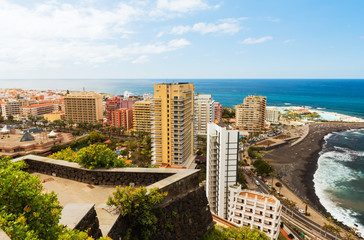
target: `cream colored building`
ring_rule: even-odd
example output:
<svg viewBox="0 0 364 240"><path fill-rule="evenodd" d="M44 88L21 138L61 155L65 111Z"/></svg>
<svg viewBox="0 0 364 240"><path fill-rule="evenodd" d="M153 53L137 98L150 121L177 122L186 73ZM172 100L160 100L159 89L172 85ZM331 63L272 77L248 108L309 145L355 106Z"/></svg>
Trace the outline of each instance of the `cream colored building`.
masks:
<svg viewBox="0 0 364 240"><path fill-rule="evenodd" d="M279 123L279 110L275 109L266 109L266 121L270 123L277 124Z"/></svg>
<svg viewBox="0 0 364 240"><path fill-rule="evenodd" d="M97 123L103 120L103 114L102 95L98 93L94 92L71 92L64 97L65 112L66 120L71 120L76 123L84 122L91 123Z"/></svg>
<svg viewBox="0 0 364 240"><path fill-rule="evenodd" d="M244 99L243 104L237 105L235 108L236 112L236 127L242 130L253 132L263 131L265 125L266 103L266 97L258 96L249 96Z"/></svg>
<svg viewBox="0 0 364 240"><path fill-rule="evenodd" d="M27 118L31 117L31 116L35 117L36 116L42 116L53 112L57 112L59 109L59 104L53 103L40 103L42 104L37 104L26 106L20 108L21 114L22 117Z"/></svg>
<svg viewBox="0 0 364 240"><path fill-rule="evenodd" d="M160 165L170 165L185 166L192 161L193 157L194 136L193 131L194 125L193 121L194 99L194 84L188 83L169 83L165 84L154 84L154 98L152 104L152 159L155 164Z"/></svg>
<svg viewBox="0 0 364 240"><path fill-rule="evenodd" d="M44 114L44 119L45 119L52 122L56 120L65 120L65 113L63 112L56 112L54 113Z"/></svg>
<svg viewBox="0 0 364 240"><path fill-rule="evenodd" d="M201 94L199 93L195 95L194 104L195 127L195 133L198 135L202 135L206 136L207 132L207 124L211 122L214 122L214 100L213 100L211 95L209 94Z"/></svg>
<svg viewBox="0 0 364 240"><path fill-rule="evenodd" d="M133 115L134 131L142 132L146 132L150 133L151 131L151 99L146 99L148 100L135 102L133 106Z"/></svg>
<svg viewBox="0 0 364 240"><path fill-rule="evenodd" d="M20 119L19 118L21 114L21 107L27 106L35 103L35 100L19 99L21 100L9 100L2 103L4 104L1 104L1 112L2 116L6 119L8 119L9 116L13 116L15 120L16 119Z"/></svg>
<svg viewBox="0 0 364 240"><path fill-rule="evenodd" d="M277 240L278 238L280 226L282 206L279 200L272 195L269 195L250 190L242 189L241 190L241 186L230 186L229 189L229 199L228 203L229 209L228 216L228 220L232 222L241 227L244 226L257 229L263 232L272 240Z"/></svg>

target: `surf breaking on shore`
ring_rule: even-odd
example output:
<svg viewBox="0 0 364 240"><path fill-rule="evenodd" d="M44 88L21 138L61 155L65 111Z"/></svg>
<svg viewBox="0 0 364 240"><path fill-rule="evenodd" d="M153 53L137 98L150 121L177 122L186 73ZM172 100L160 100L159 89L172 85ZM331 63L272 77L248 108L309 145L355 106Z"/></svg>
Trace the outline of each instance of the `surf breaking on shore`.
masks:
<svg viewBox="0 0 364 240"><path fill-rule="evenodd" d="M364 130L347 130L349 131L331 133L325 136L322 151L320 152L317 164L317 169L313 177L315 192L320 202L333 217L351 227L355 227L363 236L364 232L364 204L361 199L364 199L364 149L361 144L364 139Z"/></svg>

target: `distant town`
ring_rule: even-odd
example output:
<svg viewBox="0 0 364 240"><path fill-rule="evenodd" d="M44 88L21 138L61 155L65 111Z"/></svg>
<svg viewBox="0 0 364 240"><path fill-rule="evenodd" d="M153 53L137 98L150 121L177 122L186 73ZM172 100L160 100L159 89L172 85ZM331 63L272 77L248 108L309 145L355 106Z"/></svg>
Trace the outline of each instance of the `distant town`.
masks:
<svg viewBox="0 0 364 240"><path fill-rule="evenodd" d="M15 161L25 161L28 165L26 171L40 178L45 189L57 193L61 205L70 207L68 214L62 213L62 222L72 229L85 230L79 225L71 227L65 216L72 219L72 211L79 211L82 207L72 208L72 204L91 203L81 215L94 211L98 224L91 224L89 235L95 238L109 236L112 240L124 236L119 218L104 206L107 198L117 186L147 186L149 192L152 187L165 188L170 202L159 203L168 213L163 223L158 223L154 234L165 239L187 239L179 236L186 230L177 225L184 221L198 227L200 220L202 228L188 239L216 239L213 234L224 233L245 227L261 237L253 239L357 239L361 236L355 230L331 217L296 187L304 184L304 178L293 176L303 163L294 165L292 159L298 158L297 151L316 152L306 141L321 141L323 132L316 136L312 129L326 129L327 133L334 130L364 127L363 119L299 107L267 107L267 97L255 95L245 96L244 101L233 108L224 107L209 94L196 93L194 84L182 82L155 84L153 93L146 93L141 96L127 95L115 95L88 91L0 89L0 156ZM187 206L188 196L196 202L196 211L192 214ZM201 211L200 218L188 217ZM285 148L287 155L276 153ZM96 157L95 152L101 152L106 155ZM3 229L7 236L12 231ZM105 199L96 196L106 195Z"/></svg>

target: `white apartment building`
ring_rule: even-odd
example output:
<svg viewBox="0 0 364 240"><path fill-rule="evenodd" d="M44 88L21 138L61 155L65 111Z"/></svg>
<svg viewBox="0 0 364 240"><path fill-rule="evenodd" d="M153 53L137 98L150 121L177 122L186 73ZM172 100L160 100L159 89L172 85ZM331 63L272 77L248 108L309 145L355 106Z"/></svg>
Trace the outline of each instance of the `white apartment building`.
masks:
<svg viewBox="0 0 364 240"><path fill-rule="evenodd" d="M211 95L209 94L201 94L199 93L195 95L194 100L194 106L195 130L195 134L199 135L203 135L206 136L207 132L207 124L211 122L214 122L214 100L213 100Z"/></svg>
<svg viewBox="0 0 364 240"><path fill-rule="evenodd" d="M272 195L265 194L250 190L242 189L241 190L241 186L229 186L228 213L228 220L236 224L241 227L244 226L257 229L265 233L270 239L274 240L278 239L279 232L281 219L281 215L282 207L280 201Z"/></svg>
<svg viewBox="0 0 364 240"><path fill-rule="evenodd" d="M206 180L206 192L211 211L220 217L227 219L228 213L228 208L229 186L237 184L238 156L238 149L239 145L238 141L239 137L239 132L236 130L228 130L224 127L218 125L214 123L209 123L207 129L207 157Z"/></svg>
<svg viewBox="0 0 364 240"><path fill-rule="evenodd" d="M277 124L279 123L279 111L276 109L271 109L267 108L266 111L266 121L270 123Z"/></svg>
<svg viewBox="0 0 364 240"><path fill-rule="evenodd" d="M52 103L44 103L26 106L20 108L21 116L27 118L28 118L31 116L35 117L36 116L44 116L44 114L48 114L50 113L57 112L59 109L59 104L50 102Z"/></svg>

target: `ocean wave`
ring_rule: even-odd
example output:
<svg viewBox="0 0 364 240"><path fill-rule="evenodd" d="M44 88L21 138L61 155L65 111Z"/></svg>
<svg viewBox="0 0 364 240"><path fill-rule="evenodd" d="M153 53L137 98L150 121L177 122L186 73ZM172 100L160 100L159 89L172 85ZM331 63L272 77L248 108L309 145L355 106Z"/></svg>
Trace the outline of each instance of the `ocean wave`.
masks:
<svg viewBox="0 0 364 240"><path fill-rule="evenodd" d="M357 151L347 148L336 146L334 146L334 149L337 150L347 153L353 156L364 156L364 151Z"/></svg>
<svg viewBox="0 0 364 240"><path fill-rule="evenodd" d="M343 189L343 186L339 186L341 182L346 182L357 179L357 178L360 173L356 172L349 168L344 166L340 162L334 161L338 156L342 157L345 154L337 152L326 152L319 157L318 164L318 168L314 175L313 180L314 184L315 192L321 203L332 216L340 221L344 222L347 225L354 227L354 224L358 224L357 219L355 218L358 214L350 209L341 207L338 202L335 198L335 193L339 191L344 191L349 189ZM360 224L358 228L361 233L364 233L364 226ZM345 156L347 157L347 153Z"/></svg>
<svg viewBox="0 0 364 240"><path fill-rule="evenodd" d="M291 103L284 103L284 105L291 105Z"/></svg>

